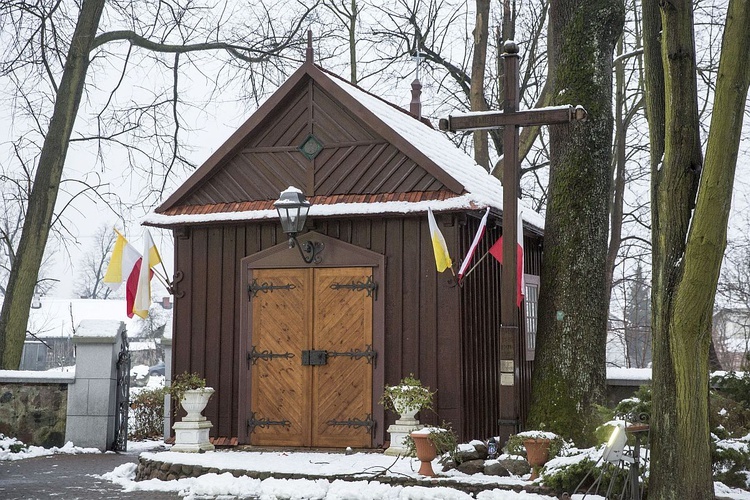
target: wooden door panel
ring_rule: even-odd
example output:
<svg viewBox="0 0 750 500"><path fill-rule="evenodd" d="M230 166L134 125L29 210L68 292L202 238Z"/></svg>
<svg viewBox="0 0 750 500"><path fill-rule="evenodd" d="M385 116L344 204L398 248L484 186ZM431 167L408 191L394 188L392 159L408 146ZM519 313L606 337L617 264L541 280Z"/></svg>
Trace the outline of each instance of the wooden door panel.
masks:
<svg viewBox="0 0 750 500"><path fill-rule="evenodd" d="M310 446L309 408L310 404L310 376L301 364L301 351L309 348L312 323L310 293L312 270L302 269L282 269L278 270L257 270L252 273L256 283L289 287L259 291L252 299L252 330L251 345L254 350L254 359L251 365L251 418L255 425L250 434L250 444L266 445Z"/></svg>
<svg viewBox="0 0 750 500"><path fill-rule="evenodd" d="M328 364L314 367L312 374L312 446L331 447L368 447L372 444L370 428L364 425L366 421L372 420L372 365L366 357L357 358L343 354L365 351L372 343L372 297L366 291L335 287L342 284L364 283L372 273L371 268L316 268L313 319L313 340L314 348L328 351Z"/></svg>
<svg viewBox="0 0 750 500"><path fill-rule="evenodd" d="M365 352L372 344L372 326L373 298L367 291L337 286L355 283L364 283L372 273L372 268L322 268L318 269L288 269L254 270L252 276L259 283L272 288L259 291L252 299L252 330L250 342L254 360L251 364L251 392L250 419L255 424L250 435L250 443L256 445L338 447L368 447L372 445L371 428L367 426L372 417L372 358L345 355ZM302 366L302 351L310 349L328 351L327 365Z"/></svg>

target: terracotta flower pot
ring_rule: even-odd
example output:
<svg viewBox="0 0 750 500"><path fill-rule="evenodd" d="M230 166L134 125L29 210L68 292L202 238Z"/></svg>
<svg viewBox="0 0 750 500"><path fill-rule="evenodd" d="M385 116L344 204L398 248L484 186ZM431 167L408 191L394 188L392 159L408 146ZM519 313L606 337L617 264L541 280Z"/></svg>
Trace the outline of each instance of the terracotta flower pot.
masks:
<svg viewBox="0 0 750 500"><path fill-rule="evenodd" d="M531 438L522 440L527 453L527 460L532 468L532 472L530 480L536 480L539 476L539 471L544 464L549 460L549 451L551 440L546 438Z"/></svg>
<svg viewBox="0 0 750 500"><path fill-rule="evenodd" d="M418 473L421 475L433 477L435 474L432 468L431 462L438 455L434 443L429 438L429 433L412 432L410 435L414 441L416 449L417 458L422 462Z"/></svg>

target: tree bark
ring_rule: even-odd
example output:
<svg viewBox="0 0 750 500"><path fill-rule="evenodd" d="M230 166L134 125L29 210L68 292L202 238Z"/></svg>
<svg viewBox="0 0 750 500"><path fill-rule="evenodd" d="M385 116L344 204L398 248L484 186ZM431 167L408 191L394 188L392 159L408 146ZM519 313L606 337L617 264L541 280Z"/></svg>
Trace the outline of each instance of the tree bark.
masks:
<svg viewBox="0 0 750 500"><path fill-rule="evenodd" d="M747 50L750 40L750 3L743 0L730 0L724 33L705 163L701 169L692 1L685 0L661 3L661 51L665 90L664 162L652 164L652 185L656 187L652 203L653 277L654 366L653 375L652 455L649 496L666 500L714 498L710 451L710 433L708 417L708 385L712 311L724 249L740 136L750 77L750 55Z"/></svg>
<svg viewBox="0 0 750 500"><path fill-rule="evenodd" d="M596 423L591 405L603 403L605 390L605 354L608 307L605 280L609 209L611 196L612 126L612 63L615 44L622 32L625 8L622 0L559 0L551 2L548 40L549 78L553 79L553 105L571 104L582 105L588 110L588 122L550 127L551 160L549 198L545 225L545 256L542 267L540 293L538 341L532 385L532 401L528 427L545 428L572 439L580 446L591 444Z"/></svg>
<svg viewBox="0 0 750 500"><path fill-rule="evenodd" d="M89 53L93 44L105 1L101 0L84 0L70 45L55 101L53 113L40 155L33 187L29 197L26 216L14 264L9 277L6 299L0 313L0 357L3 369L19 369L22 351L32 298L47 241L70 138L79 107L89 64Z"/></svg>
<svg viewBox="0 0 750 500"><path fill-rule="evenodd" d="M606 261L605 285L607 293L607 304L611 301L612 286L617 257L622 241L623 207L624 203L626 152L626 139L627 125L624 120L623 111L625 104L625 86L624 61L620 59L615 65L615 106L614 135L615 151L612 175L614 186L612 198L610 221L610 233ZM621 37L617 44L617 52L619 57L623 52L623 43Z"/></svg>
<svg viewBox="0 0 750 500"><path fill-rule="evenodd" d="M487 111L487 103L485 99L484 88L486 61L488 38L489 33L488 29L490 6L490 0L476 0L476 12L474 32L474 46L471 69L470 101L471 111ZM475 131L473 135L474 143L474 156L476 163L489 170L489 147L487 131Z"/></svg>
<svg viewBox="0 0 750 500"><path fill-rule="evenodd" d="M644 58L645 95L647 119L649 123L650 151L651 165L656 165L661 162L664 152L664 110L665 106L664 85L664 73L662 65L660 37L661 31L661 15L659 9L659 0L642 0L642 7Z"/></svg>

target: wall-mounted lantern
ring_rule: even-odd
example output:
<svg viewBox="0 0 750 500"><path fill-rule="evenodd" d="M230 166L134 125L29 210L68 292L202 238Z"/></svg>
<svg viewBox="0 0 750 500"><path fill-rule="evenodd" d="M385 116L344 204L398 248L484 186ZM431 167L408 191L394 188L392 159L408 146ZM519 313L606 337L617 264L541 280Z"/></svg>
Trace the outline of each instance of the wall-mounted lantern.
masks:
<svg viewBox="0 0 750 500"><path fill-rule="evenodd" d="M324 247L323 243L307 241L301 243L297 240L297 236L304 228L305 223L311 204L304 196L301 190L294 187L290 187L281 192L278 200L274 202L274 206L277 210L283 231L289 236L289 248L297 247L305 263L321 263L320 253Z"/></svg>

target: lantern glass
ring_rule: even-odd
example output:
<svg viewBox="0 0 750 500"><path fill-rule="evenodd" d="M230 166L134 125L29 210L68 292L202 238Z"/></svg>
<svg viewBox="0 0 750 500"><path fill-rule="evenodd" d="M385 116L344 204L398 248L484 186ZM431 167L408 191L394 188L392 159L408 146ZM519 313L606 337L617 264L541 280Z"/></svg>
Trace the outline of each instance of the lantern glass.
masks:
<svg viewBox="0 0 750 500"><path fill-rule="evenodd" d="M310 206L310 204L305 198L301 191L294 188L289 188L281 193L280 198L273 204L277 210L282 228L285 233L293 236L301 232L304 228L305 223Z"/></svg>

